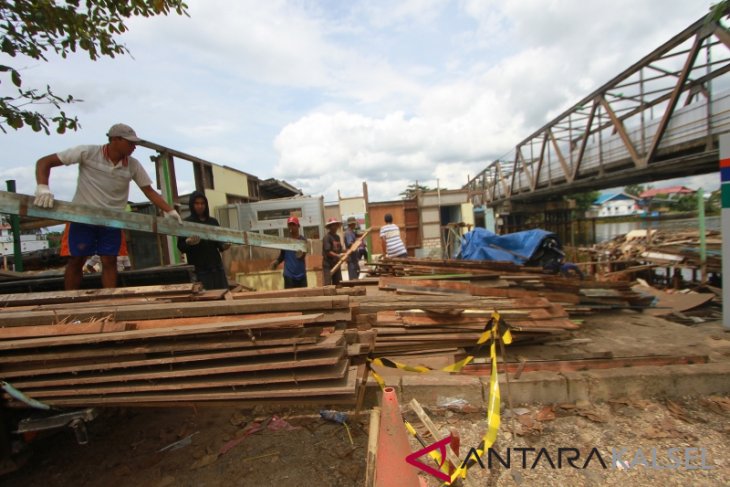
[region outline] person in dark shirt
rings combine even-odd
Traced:
[[[324,285],[338,285],[342,280],[342,274],[339,268],[334,274],[330,271],[337,263],[340,259],[340,255],[343,251],[341,240],[337,232],[341,225],[340,221],[331,217],[325,225],[327,232],[323,240],[323,265]]]
[[[285,250],[281,249],[278,258],[272,262],[271,267],[273,271],[282,262],[284,262],[284,267],[283,276],[285,289],[294,288],[304,288],[308,287],[305,261],[306,253],[301,251]],[[300,233],[300,224],[297,217],[292,216],[287,219],[287,225],[289,233],[289,238],[307,241]]]
[[[349,280],[355,280],[359,279],[360,269],[359,263],[360,255],[359,247],[350,254],[347,261],[348,267],[348,276]],[[356,233],[357,222],[356,218],[351,216],[347,220],[348,227],[344,235],[344,247],[346,251],[351,247],[358,238],[357,231]]]
[[[177,246],[180,251],[186,254],[188,264],[194,265],[197,278],[202,284],[205,289],[228,289],[228,281],[224,270],[220,252],[225,251],[230,247],[230,243],[226,243],[207,240],[203,240],[198,236],[191,236],[186,238],[178,237]],[[189,201],[190,215],[184,221],[216,226],[220,226],[218,221],[209,215],[208,201],[204,193],[196,191],[191,194]]]

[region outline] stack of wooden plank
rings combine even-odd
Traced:
[[[357,375],[349,357],[360,353],[360,346],[347,343],[345,328],[351,317],[349,296],[325,295],[321,288],[318,295],[294,300],[291,295],[275,298],[246,298],[220,292],[217,300],[191,301],[202,295],[189,284],[187,290],[171,286],[130,289],[38,293],[32,296],[32,306],[23,295],[0,295],[0,377],[27,395],[53,406],[134,405],[162,405],[209,402],[288,402],[345,403],[354,401]],[[171,295],[180,298],[187,291],[189,302],[170,302]]]
[[[562,306],[540,297],[486,297],[452,294],[444,296],[428,295],[409,295],[388,294],[375,296],[359,296],[352,298],[356,303],[355,323],[359,330],[376,329],[375,354],[381,356],[396,353],[435,351],[454,348],[470,348],[475,345],[493,311],[497,310],[513,328],[515,341],[536,342],[580,328],[576,323],[568,319],[568,314]]]
[[[578,279],[542,273],[541,269],[530,268],[506,262],[426,259],[390,259],[390,269],[405,277],[398,280],[389,280],[394,278],[380,275],[380,288],[396,289],[400,292],[414,292],[445,294],[449,293],[496,297],[542,297],[565,306],[570,313],[583,314],[600,309],[642,308],[650,306],[652,299],[633,290],[630,282],[614,282],[598,281],[592,278]],[[385,271],[381,267],[381,275]],[[442,274],[448,272],[454,274]]]

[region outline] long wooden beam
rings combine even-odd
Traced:
[[[0,190],[0,213],[49,219],[65,222],[74,222],[160,234],[188,237],[197,235],[202,239],[268,248],[309,252],[308,243],[304,241],[278,237],[256,233],[189,222],[180,223],[175,220],[149,215],[78,205],[63,201],[56,200],[52,209],[36,207],[33,203],[33,196],[11,193]]]

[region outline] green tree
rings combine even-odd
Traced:
[[[569,195],[565,196],[564,199],[571,199],[576,201],[576,211],[584,212],[592,208],[593,203],[600,195],[600,191],[591,191],[589,192],[581,193]]]
[[[623,191],[627,194],[638,197],[639,195],[647,189],[643,185],[637,184],[631,184],[631,185],[624,186]]]
[[[93,61],[105,56],[112,57],[129,53],[125,45],[118,43],[115,37],[127,31],[126,20],[134,16],[152,17],[158,15],[166,15],[172,11],[180,15],[187,15],[187,5],[181,0],[64,0],[0,0],[0,51],[10,57],[24,56],[39,61],[48,61],[47,55],[52,52],[65,58],[72,52],[85,51]],[[37,132],[43,130],[46,134],[50,133],[49,126],[55,124],[57,133],[64,133],[67,129],[76,130],[79,125],[77,117],[70,118],[62,109],[63,105],[79,101],[71,95],[57,96],[48,84],[45,89],[29,88],[23,85],[20,68],[0,63],[0,83],[10,84],[0,97],[0,130],[7,133],[6,126],[17,130],[27,125]],[[51,105],[58,113],[46,116],[35,109],[40,105]]]
[[[684,195],[673,201],[669,203],[669,207],[674,211],[681,212],[688,212],[697,210],[697,195]]]
[[[417,183],[413,183],[408,185],[406,189],[398,194],[404,199],[410,199],[415,198],[418,193],[421,192],[431,191],[431,188]]]
[[[713,191],[710,195],[710,197],[706,200],[705,205],[705,212],[711,214],[718,213],[721,209],[721,190],[720,189]]]

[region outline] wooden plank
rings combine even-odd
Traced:
[[[509,288],[510,289],[478,287],[474,287],[473,292],[473,296],[505,297],[514,298],[543,297],[553,302],[559,303],[578,304],[580,301],[579,297],[573,294],[562,292],[557,292],[545,290],[529,290]]]
[[[164,366],[153,369],[145,369],[141,371],[128,371],[120,373],[109,373],[79,374],[72,377],[28,379],[21,379],[13,382],[14,386],[20,389],[90,384],[99,384],[140,380],[151,380],[175,378],[209,376],[236,373],[310,367],[337,364],[344,356],[346,351],[342,347],[337,349],[307,353],[306,358],[296,359],[257,358],[256,360],[241,361],[237,363],[218,362],[199,366],[181,366],[173,370]]]
[[[254,320],[241,320],[237,322],[208,325],[200,325],[182,326],[149,330],[138,330],[97,334],[43,338],[35,338],[23,340],[10,340],[0,342],[0,350],[13,350],[23,348],[47,347],[74,344],[87,344],[158,337],[218,333],[241,330],[248,330],[264,328],[291,327],[301,326],[305,323],[310,323],[317,319],[320,315],[312,314],[293,317],[288,317]]]
[[[299,240],[271,236],[254,232],[241,231],[227,228],[189,222],[180,223],[176,220],[151,215],[78,205],[56,199],[52,209],[38,207],[33,204],[34,196],[11,193],[0,190],[0,213],[41,218],[53,219],[64,222],[74,222],[174,236],[198,236],[202,239],[276,249],[310,252],[308,242]]]
[[[314,296],[303,300],[298,300],[294,304],[290,298],[272,299],[261,299],[205,302],[175,303],[165,303],[150,305],[140,305],[105,307],[90,306],[83,310],[68,310],[60,309],[52,311],[26,312],[15,312],[11,311],[2,313],[2,326],[45,325],[65,320],[86,322],[94,318],[112,315],[115,321],[125,321],[167,318],[184,318],[206,316],[270,312],[288,312],[295,311],[349,309],[350,296]]]
[[[365,238],[370,232],[372,228],[367,228],[361,236],[356,239],[347,250],[340,258],[336,264],[332,268],[330,272],[334,274],[342,265],[353,252],[357,251],[359,247]]]
[[[4,340],[39,337],[77,335],[95,333],[122,332],[127,329],[124,323],[104,321],[95,321],[97,322],[69,324],[68,323],[53,325],[29,326],[0,328],[0,340]]]
[[[295,383],[342,378],[349,366],[348,360],[343,359],[334,365],[285,370],[263,371],[253,373],[231,374],[213,377],[196,379],[177,379],[162,381],[131,381],[118,384],[80,386],[76,386],[48,389],[27,389],[27,395],[36,398],[41,398],[88,395],[126,394],[130,393],[151,392],[210,389],[222,387],[246,387],[264,384]]]
[[[366,470],[364,487],[375,487],[375,473],[376,461],[379,439],[380,417],[381,416],[380,407],[376,406],[371,411],[369,425],[368,442],[366,460]]]
[[[43,401],[50,405],[59,406],[81,405],[90,406],[95,406],[161,402],[169,405],[173,403],[177,404],[184,401],[211,401],[253,399],[277,399],[340,395],[353,395],[353,401],[356,384],[356,367],[350,367],[347,373],[342,379],[321,381],[314,381],[292,387],[263,386],[253,386],[240,391],[233,391],[229,388],[206,392],[196,391],[186,391],[175,393],[168,391],[154,393],[127,395],[85,396],[69,398],[54,398]]]
[[[335,286],[323,286],[325,287],[307,288],[301,288],[265,291],[241,292],[232,293],[232,297],[237,300],[248,299],[262,299],[290,297],[330,296],[336,295]]]
[[[43,292],[37,292],[0,295],[0,307],[7,307],[27,305],[35,305],[55,303],[85,302],[103,298],[138,297],[160,296],[185,293],[190,294],[200,291],[200,284],[196,283],[181,284],[112,288]]]
[[[106,333],[116,331],[127,331],[147,329],[167,328],[175,326],[184,326],[233,322],[242,320],[267,319],[278,317],[287,317],[302,316],[301,312],[285,313],[230,315],[152,320],[128,321],[119,322],[104,320],[72,324],[66,323],[49,325],[23,326],[0,328],[0,340],[25,338],[74,335],[78,335],[90,333]],[[340,318],[341,314],[335,313],[334,318]],[[328,313],[324,313],[323,319]]]
[[[0,323],[2,323],[2,316],[6,313],[25,311],[64,310],[68,310],[87,309],[91,306],[96,307],[113,307],[133,305],[151,305],[165,303],[170,303],[182,299],[189,301],[192,299],[190,294],[181,295],[177,294],[160,297],[121,298],[103,299],[96,299],[91,302],[82,302],[30,305],[22,305],[10,307],[0,308]]]
[[[224,351],[216,352],[176,354],[167,356],[140,359],[114,360],[102,357],[91,363],[83,362],[69,363],[65,361],[61,363],[42,363],[38,369],[38,362],[11,367],[5,366],[0,370],[0,374],[3,378],[28,377],[43,375],[52,375],[66,373],[76,373],[90,371],[103,371],[121,368],[131,368],[147,366],[168,365],[229,359],[236,358],[258,357],[264,355],[268,357],[286,354],[297,354],[314,351],[326,350],[344,346],[344,335],[340,332],[331,335],[317,344],[306,346],[290,346],[261,349],[260,348],[228,349]]]
[[[441,436],[439,430],[416,399],[412,398],[409,405],[429,432],[433,442],[441,440]],[[457,467],[461,465],[461,461],[459,459],[449,446],[445,450],[448,461],[451,463],[452,467]],[[465,487],[473,485],[466,479],[462,479]]]
[[[117,343],[107,344],[98,344],[93,347],[84,346],[78,347],[65,347],[57,349],[52,352],[40,352],[36,350],[25,351],[21,353],[7,352],[0,354],[0,363],[4,364],[23,363],[37,361],[68,360],[101,357],[117,357],[153,353],[167,353],[172,352],[179,353],[191,351],[214,350],[248,347],[258,347],[264,350],[268,347],[285,346],[300,346],[309,345],[317,342],[318,338],[314,336],[300,336],[281,338],[256,339],[256,336],[240,338],[228,334],[224,340],[215,337],[203,338],[194,336],[191,341],[177,339],[173,342],[158,342],[146,341],[142,343],[133,345],[121,345]]]

